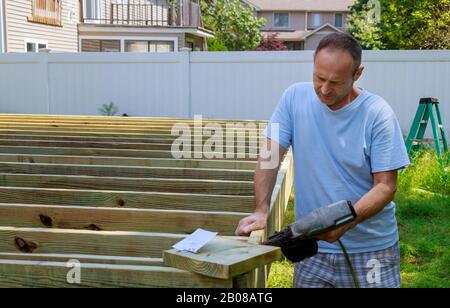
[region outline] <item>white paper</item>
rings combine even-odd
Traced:
[[[172,247],[179,251],[187,251],[191,252],[196,253],[205,245],[211,240],[219,233],[215,232],[212,232],[204,230],[200,228],[193,233],[181,241],[177,243],[173,246]]]

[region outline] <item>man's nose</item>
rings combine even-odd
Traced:
[[[321,91],[323,95],[327,95],[331,94],[331,88],[328,82],[327,82],[323,84],[321,88]]]

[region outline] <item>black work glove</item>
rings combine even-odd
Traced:
[[[318,245],[316,239],[308,239],[306,240],[292,241],[286,245],[281,246],[282,252],[286,258],[290,261],[294,263],[301,261],[305,259],[313,256],[317,254],[318,250]]]
[[[262,244],[280,247],[282,252],[287,259],[292,262],[295,263],[316,255],[318,251],[318,246],[316,238],[306,239],[300,239],[292,240],[292,234],[289,228],[284,230],[269,237],[267,241]]]

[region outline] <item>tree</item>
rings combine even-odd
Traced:
[[[262,36],[260,29],[265,23],[265,19],[254,16],[253,11],[250,7],[244,5],[238,0],[212,0],[212,1],[202,1],[202,21],[204,26],[215,32],[216,40],[220,41],[225,46],[227,50],[236,51],[253,50],[260,43]],[[221,45],[219,42],[217,45]]]
[[[383,49],[385,45],[382,40],[382,36],[379,24],[380,20],[379,21],[380,16],[375,3],[368,3],[368,0],[357,0],[351,8],[348,18],[347,30],[358,40],[363,48],[366,49],[376,50]]]
[[[259,51],[287,51],[288,49],[284,42],[280,40],[277,38],[278,34],[279,33],[272,33],[262,39],[260,45],[254,50]]]
[[[356,0],[351,9],[349,20],[348,29],[360,42],[364,48],[371,49],[450,49],[450,0]],[[374,6],[379,6],[379,14],[378,18],[371,18],[377,10]]]

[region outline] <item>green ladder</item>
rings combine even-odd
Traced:
[[[413,122],[408,136],[406,140],[406,147],[409,155],[416,149],[420,143],[434,142],[439,161],[442,168],[445,172],[445,164],[441,149],[440,140],[438,134],[438,127],[441,135],[441,139],[443,142],[443,150],[446,157],[446,162],[449,163],[450,159],[443,123],[439,108],[439,100],[436,98],[421,98],[418,109]],[[425,131],[429,120],[431,120],[431,123],[434,139],[428,138],[424,138]],[[433,111],[433,107],[434,105],[437,118],[437,124]]]

